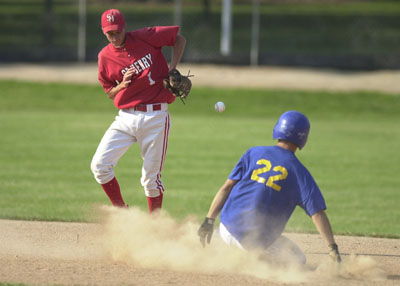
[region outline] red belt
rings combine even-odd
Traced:
[[[154,111],[158,111],[161,110],[161,104],[159,103],[155,104],[140,104],[134,107],[134,110],[137,111],[147,112],[148,110],[148,106],[152,106],[152,110]],[[151,111],[150,109],[149,111]]]

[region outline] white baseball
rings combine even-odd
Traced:
[[[215,110],[218,112],[224,112],[225,110],[225,104],[222,102],[217,102],[215,105]]]

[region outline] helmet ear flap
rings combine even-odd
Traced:
[[[310,123],[307,117],[303,114],[297,111],[288,111],[283,113],[280,117],[273,130],[273,139],[280,139],[288,141],[293,143],[297,145],[300,150],[304,147],[307,141],[310,128]]]

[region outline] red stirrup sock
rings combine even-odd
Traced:
[[[112,180],[105,184],[103,184],[101,185],[103,189],[109,198],[113,206],[121,207],[125,207],[126,206],[123,199],[121,194],[120,189],[118,182],[115,177]]]
[[[156,197],[147,197],[149,210],[151,214],[154,211],[158,209],[161,209],[162,205],[163,198],[163,194],[161,192],[160,196]]]

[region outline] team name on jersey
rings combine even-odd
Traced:
[[[143,57],[137,60],[128,67],[126,67],[120,72],[124,75],[129,68],[133,68],[136,74],[138,74],[147,69],[149,69],[152,64],[151,53],[147,54]]]

